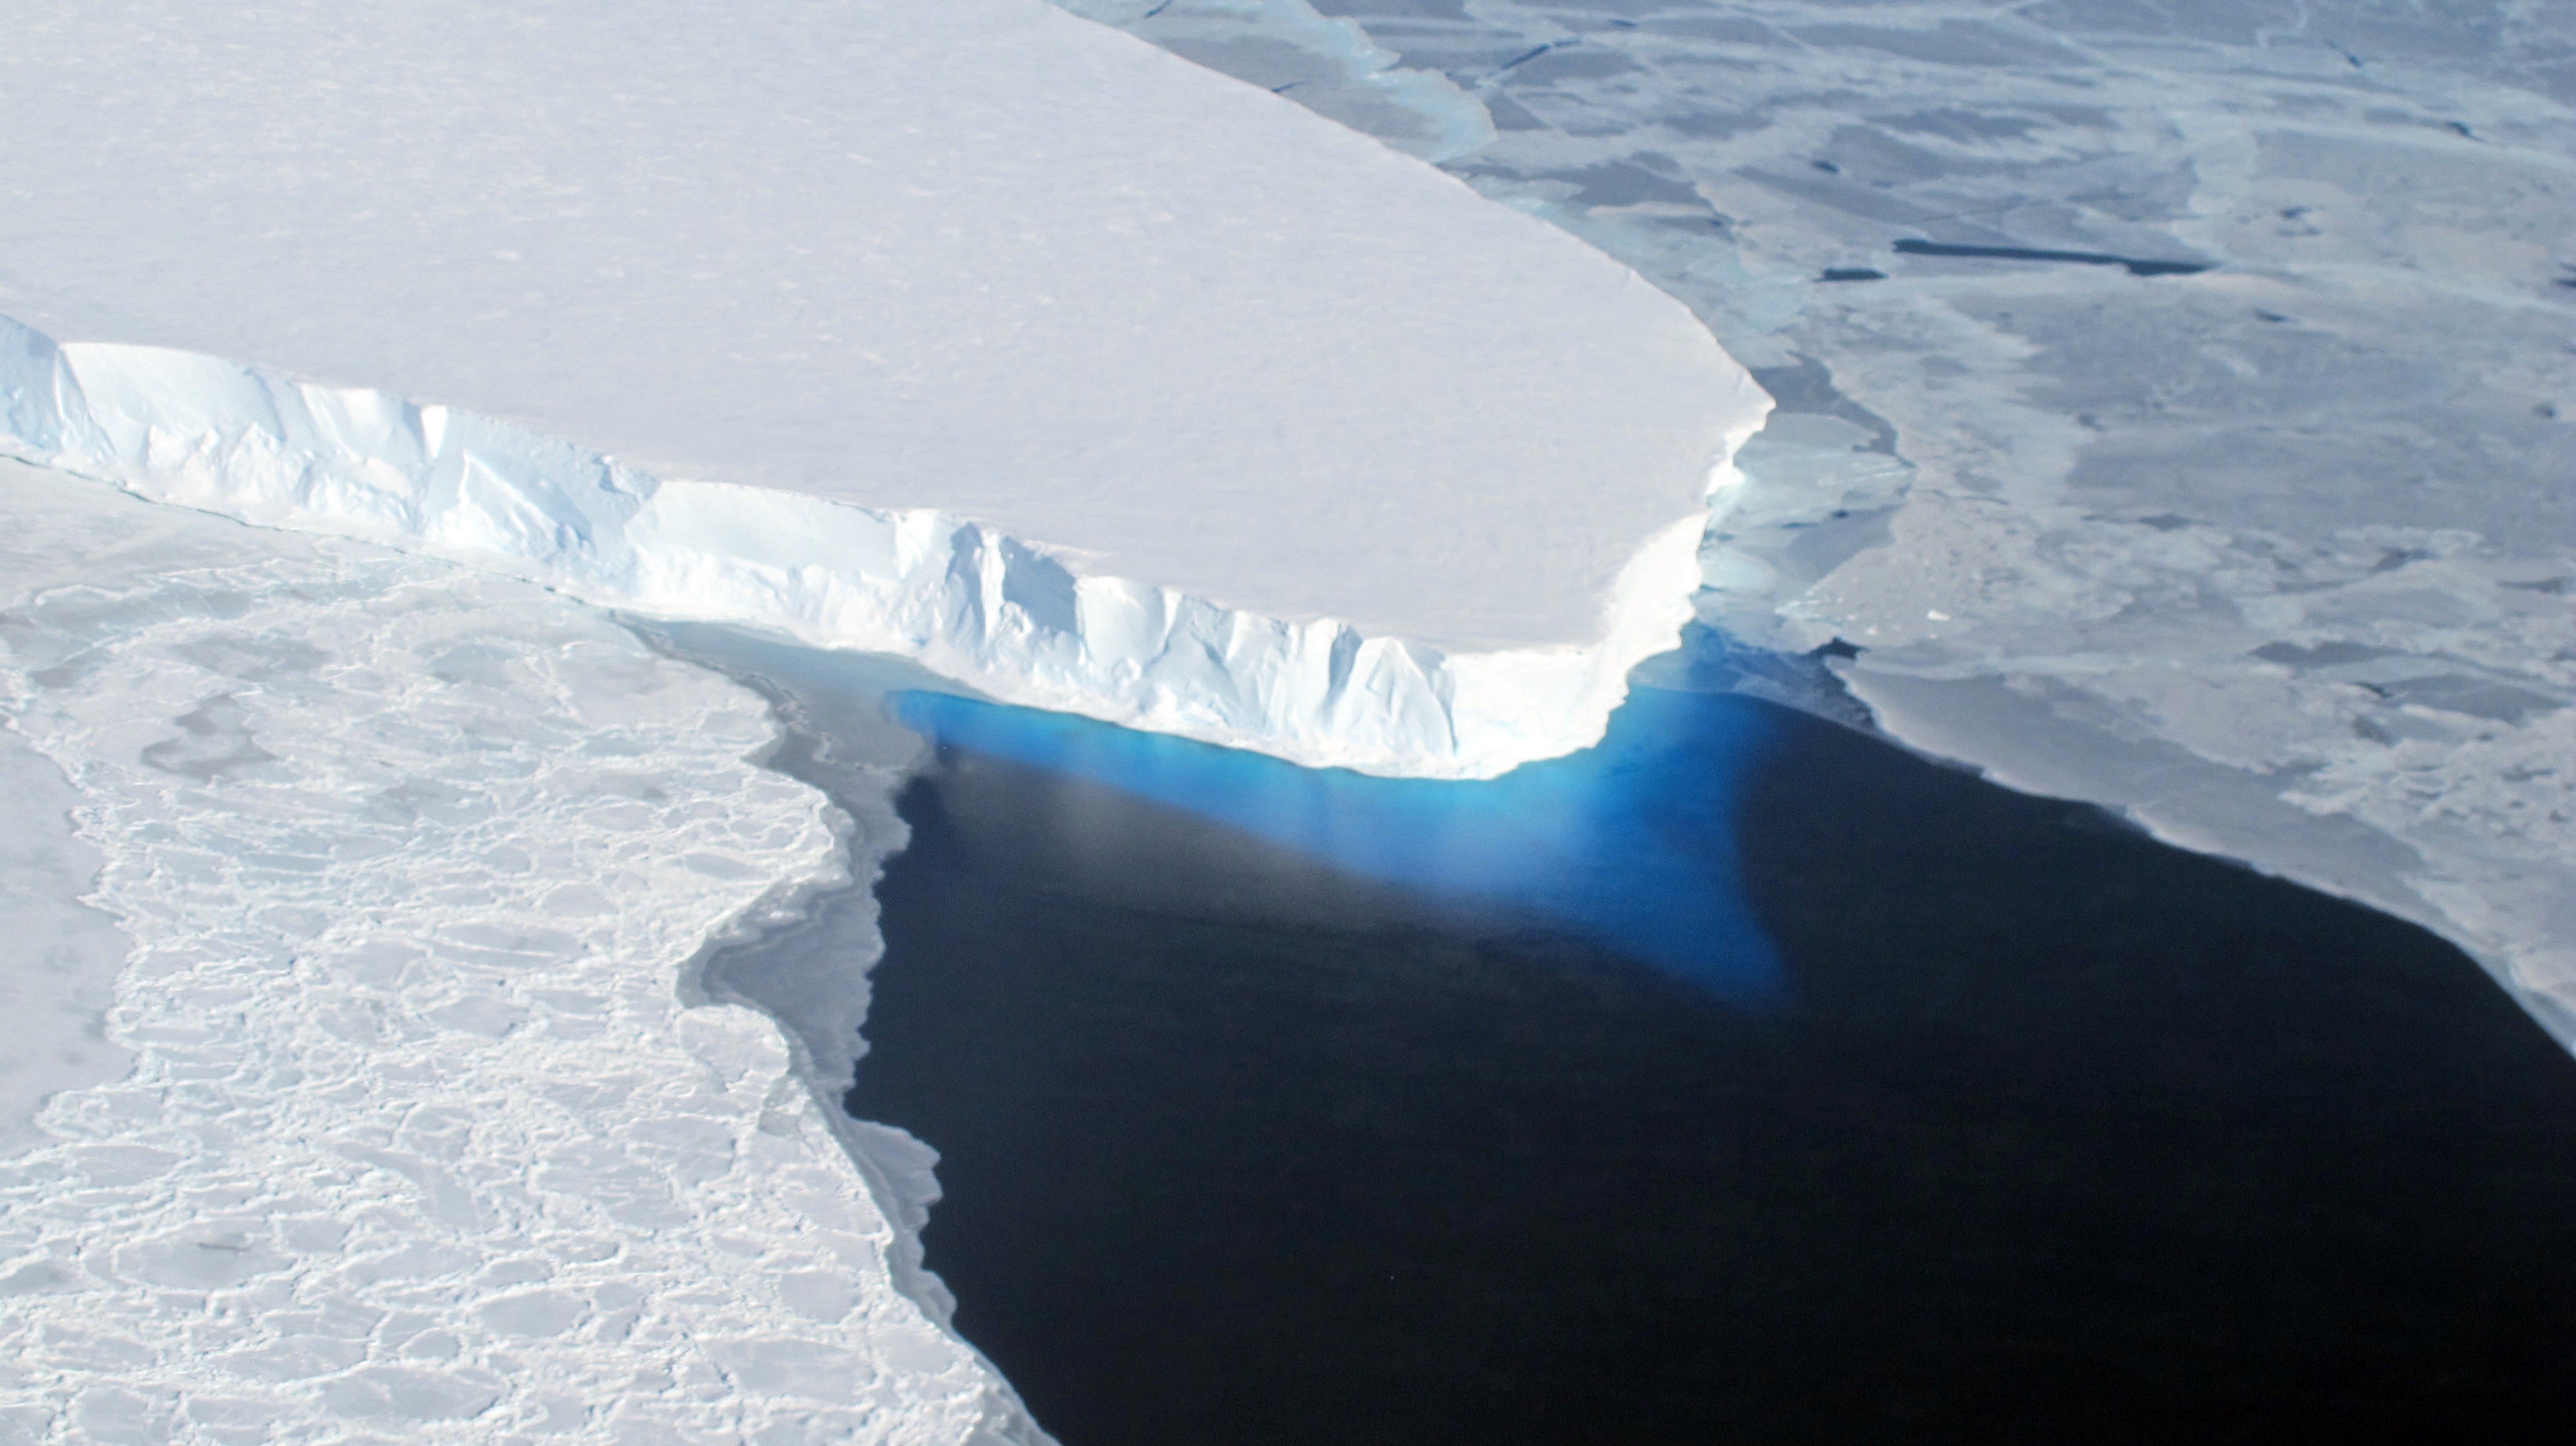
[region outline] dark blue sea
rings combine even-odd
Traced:
[[[926,1254],[958,1298],[957,1322],[1068,1446],[1290,1443],[2202,1443],[2346,1439],[2563,1441],[2576,1423],[2576,1065],[2458,951],[2408,924],[2143,837],[2090,808],[2017,795],[1811,716],[1725,693],[1639,688],[1600,748],[1479,785],[1374,780],[933,693],[895,700],[938,751],[899,800],[914,836],[877,889],[887,947],[849,1108],[914,1132],[942,1153]]]

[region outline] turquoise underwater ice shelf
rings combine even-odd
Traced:
[[[1772,735],[1758,704],[1735,696],[1637,685],[1614,715],[1600,744],[1571,755],[1532,763],[1494,780],[1469,782],[1393,778],[1305,768],[1273,758],[1074,717],[926,691],[896,693],[896,716],[940,743],[1101,784],[1233,828],[1363,877],[1438,899],[1499,909],[1625,955],[1742,1004],[1780,1003],[1786,988],[1780,960],[1743,891],[1734,824],[1746,783]]]

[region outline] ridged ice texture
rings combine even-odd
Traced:
[[[777,489],[653,479],[597,454],[486,419],[373,391],[287,381],[205,355],[123,345],[63,344],[0,317],[0,454],[118,483],[138,495],[277,527],[340,533],[509,572],[590,601],[674,617],[759,624],[823,645],[897,653],[998,698],[1275,754],[1301,763],[1424,776],[1483,777],[1596,742],[1635,662],[1675,646],[1699,577],[1695,555],[1706,517],[1688,516],[1655,534],[1619,576],[1600,643],[1453,655],[1328,619],[1293,622],[1237,611],[1142,581],[1078,574],[1039,548],[936,510],[879,510]],[[1761,423],[1759,395],[1740,402],[1726,456]],[[1722,457],[1710,485],[1721,496],[1735,476]]]
[[[6,719],[63,769],[86,800],[78,827],[107,860],[93,897],[135,940],[108,1026],[138,1059],[130,1079],[57,1096],[41,1118],[58,1142],[0,1164],[0,1438],[56,1441],[395,1442],[548,1440],[986,1442],[1042,1439],[992,1371],[943,1327],[944,1299],[880,1200],[919,1224],[919,1181],[869,1183],[798,1075],[780,1030],[750,1009],[684,1003],[689,968],[719,931],[845,876],[838,817],[818,793],[748,762],[774,735],[759,700],[714,675],[654,655],[604,618],[533,587],[354,544],[266,535],[0,463],[0,575],[18,583],[6,630]],[[860,1157],[908,1168],[909,1140],[859,1126]]]

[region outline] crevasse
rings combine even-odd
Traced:
[[[489,418],[374,391],[291,380],[207,355],[144,346],[64,343],[0,316],[0,454],[112,482],[140,496],[274,527],[353,536],[527,578],[588,602],[665,616],[763,626],[817,645],[894,653],[995,698],[1277,755],[1302,764],[1431,777],[1483,778],[1597,742],[1636,662],[1675,646],[1699,580],[1695,554],[1709,515],[1681,517],[1651,536],[1618,577],[1596,644],[1449,654],[1399,637],[1366,635],[1339,620],[1262,617],[1137,579],[1082,574],[1041,545],[935,509],[876,509],[769,488],[652,478],[605,455]],[[1758,411],[1729,433],[1709,477],[1712,504],[1737,484],[1732,455],[1761,423]]]

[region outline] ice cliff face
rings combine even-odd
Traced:
[[[995,1373],[944,1328],[945,1295],[917,1269],[921,1148],[816,1101],[778,1027],[750,1009],[695,1001],[687,975],[716,936],[847,877],[841,818],[818,793],[750,762],[774,737],[762,702],[714,675],[655,655],[608,619],[527,585],[338,540],[285,539],[0,462],[0,714],[78,793],[78,832],[104,862],[91,897],[133,940],[106,1023],[134,1070],[51,1098],[42,1145],[0,1161],[0,1436],[13,1441],[490,1441],[537,1433],[574,1440],[1041,1442]]]
[[[211,357],[113,344],[65,346],[0,317],[0,453],[117,483],[138,495],[273,527],[338,533],[509,572],[595,603],[780,629],[817,644],[901,654],[995,697],[1278,754],[1304,763],[1437,776],[1486,776],[1596,739],[1635,662],[1671,646],[1688,614],[1705,514],[1689,514],[1653,534],[1617,578],[1597,643],[1452,654],[1329,619],[1295,622],[1253,615],[1138,580],[1082,575],[1041,549],[936,510],[881,510],[779,489],[654,480],[601,455],[494,421],[369,391],[286,381]],[[1741,406],[1730,446],[1759,423],[1759,407]],[[1732,483],[1722,459],[1711,486]]]

